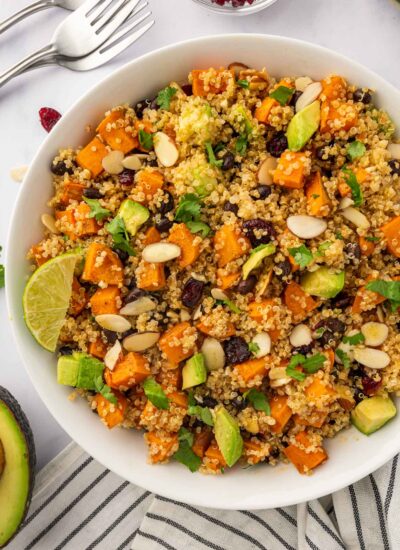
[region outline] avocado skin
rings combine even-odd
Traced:
[[[28,420],[25,414],[22,410],[18,402],[8,390],[1,386],[0,387],[0,402],[4,403],[11,413],[19,427],[24,437],[26,444],[26,451],[28,456],[29,466],[29,488],[25,506],[25,510],[20,525],[22,525],[29,508],[32,496],[35,481],[36,463],[36,452],[33,434]],[[6,545],[8,545],[18,532],[20,526],[19,526],[11,538],[6,541]],[[1,548],[5,546],[0,546]]]

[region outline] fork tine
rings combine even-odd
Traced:
[[[95,25],[99,20],[107,12],[109,7],[114,1],[115,0],[100,0],[96,6],[92,9],[90,11],[87,15],[91,25]]]
[[[130,14],[132,10],[136,7],[140,0],[116,0],[115,4],[99,19],[93,27],[97,34],[101,33],[106,31],[110,37],[111,33],[117,29],[127,18]]]
[[[97,8],[98,6],[104,2],[104,0],[87,0],[74,12],[83,12],[86,17],[90,12],[91,12]]]
[[[100,47],[99,52],[102,55],[107,52],[111,48],[113,48],[119,44],[121,40],[123,40],[137,27],[150,16],[152,15],[152,11],[148,11],[139,18],[133,20],[129,19],[130,23],[126,23],[122,29],[108,40]],[[132,17],[134,17],[142,10],[138,10]]]
[[[118,39],[125,34],[129,25],[136,16],[148,6],[148,1],[144,1],[144,2],[132,10],[132,11],[125,21],[120,27],[118,31],[115,35],[111,36],[106,42],[107,43],[115,42]],[[148,15],[152,14],[148,11]],[[138,23],[140,22],[135,22]]]

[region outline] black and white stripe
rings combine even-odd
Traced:
[[[397,550],[400,546],[400,525],[398,521],[398,512],[400,504],[400,490],[397,473],[398,457],[367,478],[332,495],[332,504],[327,505],[328,513],[318,500],[297,506],[260,511],[221,511],[195,507],[152,494],[121,479],[79,450],[76,445],[72,445],[40,473],[30,512],[20,532],[9,546],[9,550],[131,550],[372,550]]]

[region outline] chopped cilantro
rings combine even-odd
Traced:
[[[241,134],[237,139],[235,144],[235,148],[236,152],[243,156],[246,152],[247,151],[248,143],[247,135],[245,134]]]
[[[202,203],[199,196],[193,193],[189,193],[182,196],[178,205],[175,216],[175,220],[181,222],[186,223],[190,221],[199,221]]]
[[[237,85],[243,88],[249,88],[249,81],[246,79],[238,79],[237,81]]]
[[[145,394],[149,401],[156,407],[163,410],[169,409],[169,400],[160,384],[156,382],[153,378],[146,378],[142,385]]]
[[[279,102],[282,106],[287,104],[288,101],[292,96],[295,90],[291,88],[284,86],[278,86],[274,91],[269,94],[272,98]]]
[[[324,256],[325,252],[332,244],[330,241],[325,241],[318,246],[316,255],[319,256]]]
[[[339,348],[335,350],[335,352],[338,358],[339,358],[343,365],[346,369],[350,368],[350,359],[346,352],[343,350]]]
[[[312,374],[318,371],[323,365],[327,359],[325,355],[319,353],[315,355],[307,358],[302,354],[295,354],[291,359],[286,369],[286,374],[291,377],[300,381],[304,380],[306,378],[306,374]],[[298,370],[295,368],[300,365],[305,373]]]
[[[313,255],[311,251],[303,244],[298,247],[293,248],[289,248],[289,253],[293,258],[296,263],[302,268],[303,268],[310,264],[313,259]]]
[[[91,199],[86,197],[83,197],[83,199],[89,206],[91,210],[89,214],[89,218],[93,218],[94,217],[97,221],[101,221],[111,215],[111,212],[107,209],[103,208],[100,203],[99,200],[95,199]]]
[[[177,89],[173,87],[166,87],[158,93],[157,98],[157,104],[160,108],[164,110],[168,110],[170,108],[170,104],[171,100],[176,93]]]
[[[146,150],[151,150],[153,147],[153,137],[151,133],[149,133],[142,129],[140,129],[138,133],[139,142],[142,147]]]
[[[347,343],[351,345],[356,345],[364,342],[366,340],[365,339],[364,335],[360,332],[351,336],[344,336],[342,340],[344,342],[342,343]]]
[[[99,375],[94,381],[95,388],[97,392],[101,394],[104,398],[113,404],[117,404],[118,403],[118,399],[117,398],[108,385],[104,384],[103,380],[102,375]]]
[[[212,145],[210,141],[206,141],[205,144],[206,149],[208,157],[208,161],[210,165],[220,168],[221,167],[223,162],[222,159],[218,159],[215,157],[215,153],[213,149]]]
[[[289,363],[286,368],[286,372],[287,376],[288,376],[295,379],[299,381],[303,381],[306,377],[306,375],[302,372],[296,369],[297,365],[301,365],[304,363],[305,359],[304,355],[300,354],[295,354],[297,355],[292,356]]]
[[[339,230],[335,235],[336,239],[343,240],[344,240],[344,238],[341,232]]]
[[[390,301],[392,312],[396,311],[400,305],[400,281],[373,280],[366,284],[366,289],[377,293],[386,298]]]
[[[175,454],[173,456],[177,461],[188,467],[191,472],[194,472],[198,470],[201,464],[201,458],[196,455],[193,451],[191,447],[193,443],[193,435],[186,428],[181,428],[178,433],[179,447]]]
[[[302,363],[302,367],[308,374],[312,374],[318,371],[323,365],[327,359],[327,357],[320,353],[315,354],[315,355],[305,359],[304,363]]]
[[[259,345],[255,342],[250,342],[248,345],[248,347],[249,351],[253,354],[257,354],[260,350],[260,349]]]
[[[191,415],[198,417],[201,421],[209,426],[213,426],[214,422],[212,414],[209,408],[207,407],[202,407],[199,405],[189,405],[188,410],[188,414]]]
[[[318,194],[314,194],[316,193],[312,194],[312,198],[316,199],[320,197],[320,195]]]
[[[265,394],[253,388],[248,391],[243,394],[243,395],[253,406],[257,411],[261,411],[270,416],[271,412],[269,402]]]
[[[189,229],[192,233],[200,233],[203,238],[207,237],[210,233],[211,229],[208,225],[203,222],[197,221],[189,221],[185,223]]]
[[[342,168],[343,173],[344,172],[347,185],[350,187],[353,201],[355,206],[360,206],[363,201],[363,195],[355,173],[351,170],[347,168]]]
[[[347,148],[347,155],[350,160],[353,161],[358,158],[362,157],[365,153],[366,149],[365,145],[361,142],[357,140],[350,143]]]
[[[112,235],[115,248],[127,252],[129,255],[134,256],[136,255],[135,250],[130,246],[129,238],[124,221],[121,217],[117,216],[111,221],[105,227],[110,234]]]
[[[366,236],[365,239],[366,240],[370,242],[379,242],[379,237],[371,236]]]

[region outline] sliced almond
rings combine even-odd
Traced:
[[[317,237],[323,233],[324,233],[327,228],[327,223],[325,220],[311,216],[303,215],[297,215],[293,216],[289,216],[287,220],[287,226],[292,233],[298,237],[304,239],[309,239]]]
[[[253,354],[255,358],[261,358],[267,355],[271,352],[271,339],[268,333],[264,332],[260,332],[253,338],[252,342],[258,346],[258,351]]]
[[[117,363],[119,358],[122,351],[122,348],[120,343],[117,339],[116,341],[112,347],[108,350],[104,358],[104,363],[107,368],[111,370],[113,370]]]
[[[122,160],[122,164],[124,168],[135,171],[139,171],[142,166],[142,164],[141,160],[138,155],[129,155]]]
[[[145,261],[151,263],[162,263],[178,258],[181,254],[181,248],[173,243],[160,242],[151,244],[145,247],[142,252],[142,256]]]
[[[180,312],[180,320],[183,322],[189,321],[191,317],[189,311],[182,309]]]
[[[286,367],[273,367],[268,371],[268,375],[270,379],[271,380],[275,380],[285,378],[287,377],[286,372]]]
[[[349,197],[345,197],[341,199],[339,203],[339,208],[342,210],[349,207],[354,205],[354,201]]]
[[[353,359],[352,346],[348,343],[339,342],[341,343],[336,347],[335,357],[335,361],[339,363],[339,364],[343,364],[343,363],[340,357],[337,353],[337,350],[340,350],[344,352],[349,358],[351,360]]]
[[[292,346],[298,348],[296,347],[306,346],[312,342],[312,333],[310,329],[307,325],[303,324],[299,324],[293,329],[289,337],[289,340]]]
[[[387,149],[393,159],[400,160],[400,143],[392,143],[388,145]]]
[[[220,342],[214,338],[206,337],[201,348],[201,353],[203,354],[206,366],[208,371],[212,371],[222,369],[225,364],[225,353],[223,348]]]
[[[130,322],[126,319],[120,315],[114,314],[102,314],[95,317],[95,320],[101,327],[114,332],[124,332],[132,328]]]
[[[192,315],[192,319],[195,320],[196,320],[200,319],[203,313],[202,307],[202,303],[201,305],[200,303],[194,311]]]
[[[346,207],[341,212],[343,216],[357,227],[361,229],[367,229],[370,227],[370,223],[365,215],[358,210],[352,207]]]
[[[157,304],[154,300],[146,296],[143,296],[131,302],[130,302],[120,309],[120,314],[130,316],[136,316],[147,312],[155,309]]]
[[[288,377],[284,377],[286,378],[282,378],[275,380],[271,380],[270,383],[270,387],[273,388],[281,387],[288,384],[288,383],[292,382],[292,378]]]
[[[359,348],[354,350],[354,359],[361,364],[366,367],[373,369],[382,369],[388,366],[390,362],[390,356],[386,352],[376,349],[368,347],[363,348]]]
[[[154,146],[154,150],[159,161],[163,166],[168,167],[172,167],[177,161],[179,157],[179,152],[175,143],[168,135],[163,132],[156,132],[153,137]]]
[[[105,171],[106,172],[112,175],[116,175],[121,173],[124,168],[122,162],[124,158],[124,154],[120,151],[112,151],[102,159],[102,165]]]
[[[215,288],[211,289],[211,296],[216,300],[220,300],[224,301],[229,299],[229,298],[225,292],[218,288]]]
[[[304,76],[303,77],[299,77],[295,79],[295,86],[296,90],[303,92],[304,92],[307,87],[314,82],[312,80],[310,77]]]
[[[361,326],[361,332],[365,339],[365,345],[375,347],[382,345],[388,336],[389,330],[386,324],[382,323],[374,322],[368,322]]]
[[[257,174],[258,182],[264,185],[271,185],[273,182],[273,177],[271,172],[276,169],[277,165],[277,159],[271,156],[269,156],[263,161],[259,167]]]
[[[318,98],[322,90],[322,86],[320,82],[313,82],[306,87],[301,96],[297,100],[295,108],[296,112],[299,112],[312,103]]]
[[[51,233],[56,234],[60,234],[60,232],[56,226],[55,219],[49,214],[48,213],[44,213],[41,217],[41,221],[42,223]]]
[[[132,334],[124,338],[123,342],[123,346],[127,351],[132,352],[139,352],[144,351],[154,346],[158,341],[161,335],[157,332],[148,331],[146,332],[140,332]]]

